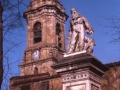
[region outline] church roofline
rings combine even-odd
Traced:
[[[105,64],[105,66],[109,67],[107,68],[112,68],[118,66],[120,66],[120,61],[116,62],[114,62]]]
[[[11,78],[10,81],[13,81],[13,84],[12,82],[10,86],[14,86],[18,85],[23,84],[34,82],[37,82],[46,80],[51,79],[58,78],[61,76],[59,74],[51,75],[48,73],[44,73],[42,74],[32,75],[20,76],[16,76]]]

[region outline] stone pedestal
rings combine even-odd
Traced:
[[[87,53],[82,53],[80,54],[79,54],[71,56],[67,55],[69,56],[65,57],[57,62],[54,66],[52,66],[56,71],[56,72],[60,74],[62,78],[63,88],[62,90],[101,90],[100,79],[101,81],[101,76],[105,74],[104,73],[109,69],[105,66],[98,60],[94,56]]]

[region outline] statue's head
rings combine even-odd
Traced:
[[[75,8],[72,8],[71,10],[72,18],[79,17],[80,17],[80,15]]]

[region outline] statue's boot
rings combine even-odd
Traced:
[[[68,53],[72,53],[74,50],[75,45],[74,47],[74,45],[70,45]]]
[[[77,43],[75,48],[75,52],[81,51],[79,49],[79,43]]]
[[[84,50],[84,46],[83,45],[79,45],[79,51],[83,51]]]

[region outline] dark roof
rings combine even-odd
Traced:
[[[43,74],[33,75],[19,76],[12,77],[10,80],[11,82],[10,86],[14,86],[22,84],[27,84],[33,82],[37,82],[46,80],[55,78],[59,78],[61,76],[59,74],[53,75],[47,74],[49,73],[45,73]]]
[[[105,66],[108,66],[106,67],[111,68],[115,66],[120,66],[120,61],[116,62],[114,62],[105,64]]]
[[[31,75],[19,76],[15,76],[11,78],[10,79],[10,80],[15,79],[25,79],[29,78],[36,77],[48,76],[51,74],[47,73],[43,73],[41,74],[35,74]]]

